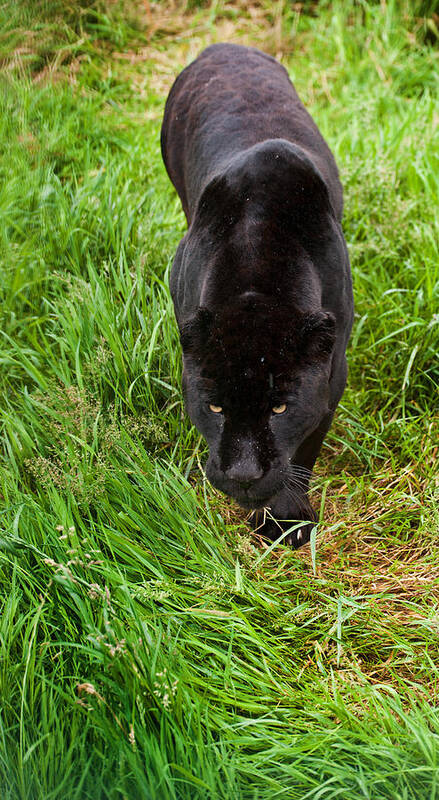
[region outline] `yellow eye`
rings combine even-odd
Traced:
[[[285,412],[286,408],[286,404],[282,404],[278,406],[272,408],[273,413],[276,414],[282,414]]]
[[[209,407],[212,412],[217,414],[222,412],[222,407],[211,404],[209,404]]]

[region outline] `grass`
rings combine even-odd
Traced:
[[[22,2],[0,7],[1,110],[0,119],[1,396],[0,683],[0,792],[5,800],[155,799],[422,800],[439,798],[439,552],[438,469],[439,222],[438,16],[434,4],[399,2],[244,3]],[[357,315],[349,351],[350,381],[317,467],[313,501],[323,510],[315,542],[295,553],[280,544],[270,550],[249,531],[243,513],[204,482],[204,445],[182,411],[178,338],[166,281],[174,251],[185,229],[183,214],[159,158],[159,129],[166,93],[176,73],[208,43],[223,39],[255,44],[280,57],[337,157],[345,189],[344,227],[353,267]]]

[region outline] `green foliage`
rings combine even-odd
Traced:
[[[4,799],[163,798],[407,800],[439,797],[437,493],[439,294],[438,242],[439,132],[437,111],[438,51],[430,35],[435,9],[394,2],[306,3],[302,15],[296,5],[260,3],[255,18],[239,4],[197,3],[170,11],[165,4],[115,3],[58,2],[3,4],[0,53],[5,69],[0,81],[0,422],[1,428],[0,509],[0,792]],[[335,152],[345,189],[345,231],[353,264],[356,318],[349,355],[350,383],[319,463],[315,498],[326,505],[311,547],[295,553],[278,544],[268,552],[237,510],[207,486],[202,470],[204,445],[182,412],[179,343],[166,281],[174,251],[185,229],[184,217],[160,160],[159,131],[166,83],[212,37],[215,29],[282,53],[300,94]]]

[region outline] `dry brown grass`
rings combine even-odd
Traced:
[[[149,88],[164,96],[173,82],[177,68],[185,65],[195,58],[202,48],[219,41],[226,41],[260,47],[280,60],[292,53],[294,46],[294,33],[305,3],[287,4],[286,0],[281,0],[273,4],[261,0],[208,3],[201,9],[194,8],[187,0],[173,0],[169,2],[149,2],[145,0],[134,0],[129,4],[125,2],[124,11],[136,30],[130,45],[118,50],[106,39],[97,39],[95,33],[82,25],[88,8],[73,7],[66,2],[64,14],[58,3],[54,8],[50,26],[20,29],[20,43],[0,60],[0,68],[8,72],[24,72],[29,65],[35,82],[67,80],[73,83],[82,61],[91,51],[106,58],[110,55],[113,60],[135,69],[132,73],[134,85],[142,84],[137,72],[147,65],[151,68]],[[117,14],[117,3],[112,0],[95,4],[110,19]],[[71,23],[80,33],[73,44],[66,46],[66,26]],[[287,33],[283,29],[283,18],[286,7],[295,20]],[[69,29],[68,38],[74,37],[73,31]]]

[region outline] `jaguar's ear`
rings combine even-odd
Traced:
[[[321,311],[317,311],[306,316],[303,323],[301,334],[300,350],[308,360],[314,360],[325,361],[331,354],[336,341],[335,328],[335,317],[331,312]]]
[[[183,323],[180,329],[180,340],[184,354],[189,353],[195,355],[202,349],[208,338],[212,327],[213,315],[207,308],[199,307],[193,317]]]

